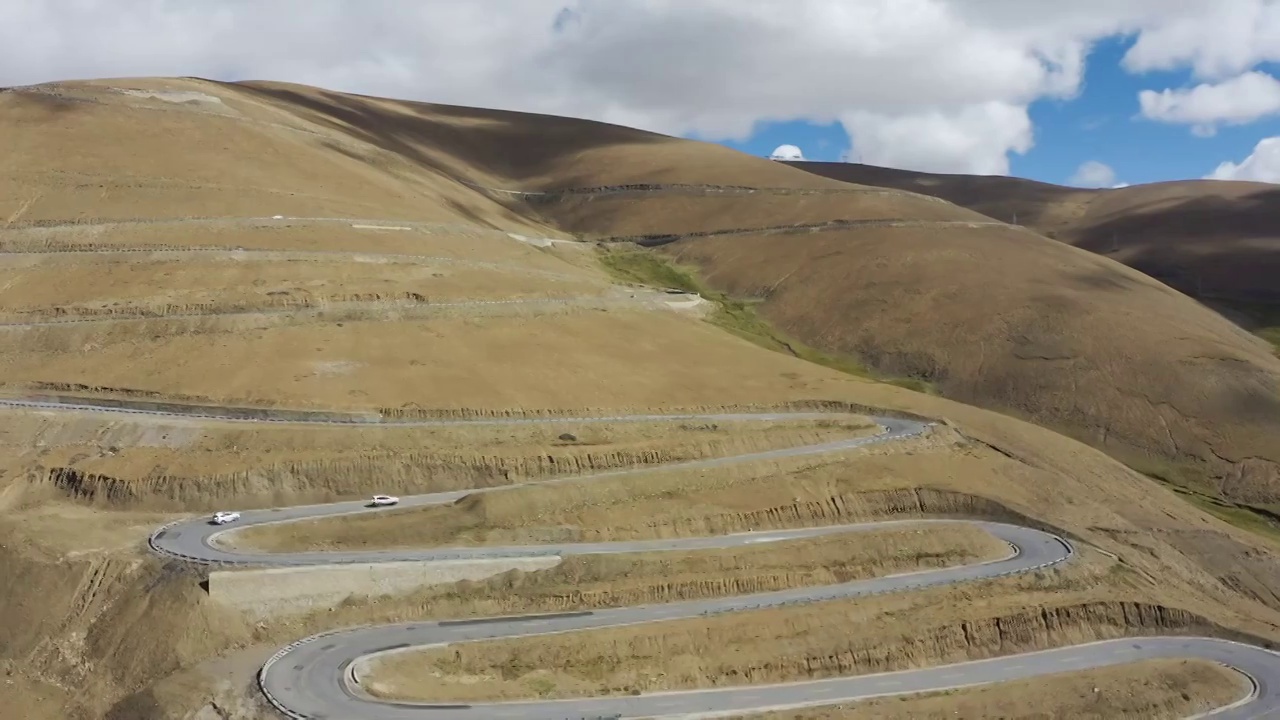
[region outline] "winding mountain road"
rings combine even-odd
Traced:
[[[475,704],[394,702],[372,698],[362,690],[360,673],[377,655],[417,647],[612,627],[914,590],[1034,571],[1069,561],[1075,553],[1070,543],[1055,535],[1022,526],[974,520],[907,520],[679,539],[527,546],[270,554],[226,547],[220,541],[237,530],[256,525],[369,512],[387,512],[359,501],[246,512],[234,527],[210,525],[204,517],[172,523],[154,532],[149,541],[154,552],[187,561],[221,565],[292,566],[363,562],[642,552],[722,548],[889,528],[916,527],[924,530],[941,523],[965,523],[983,529],[1010,544],[1011,554],[998,560],[819,587],[799,588],[740,596],[566,613],[405,623],[331,631],[298,641],[278,651],[259,671],[259,685],[270,702],[284,715],[301,720],[553,720],[651,717],[687,720],[856,701],[879,696],[916,693],[1013,680],[1161,658],[1194,658],[1234,667],[1251,681],[1253,691],[1233,704],[1210,714],[1222,720],[1280,717],[1280,654],[1232,641],[1197,637],[1153,637],[1107,641],[924,669],[795,683],[586,699]],[[707,468],[748,461],[829,453],[923,434],[927,423],[877,416],[883,431],[873,436],[731,457],[686,462],[666,467]],[[626,419],[782,420],[824,415],[823,413],[782,413],[638,416]],[[414,496],[402,499],[401,508],[446,504],[472,493],[504,491],[516,485]],[[577,482],[651,470],[643,467],[526,484]],[[485,425],[556,421],[591,422],[592,418],[481,420]],[[46,409],[121,411],[117,409],[43,403]],[[411,424],[476,424],[468,420],[427,420]]]

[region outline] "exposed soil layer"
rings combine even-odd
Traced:
[[[1045,676],[1041,678],[924,695],[877,699],[836,708],[788,711],[752,715],[750,720],[970,720],[982,718],[1013,718],[1043,720],[1178,720],[1230,704],[1249,692],[1243,677],[1231,669],[1207,662],[1183,660],[1159,660],[1078,673]]]

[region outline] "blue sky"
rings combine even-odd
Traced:
[[[1141,117],[1138,96],[1141,90],[1190,87],[1202,82],[1192,78],[1190,69],[1130,74],[1119,63],[1133,41],[1128,38],[1112,38],[1099,43],[1089,55],[1083,89],[1073,100],[1041,99],[1030,106],[1036,145],[1024,155],[1010,154],[1010,175],[1065,185],[1083,162],[1094,160],[1114,168],[1118,181],[1131,184],[1204,177],[1225,160],[1239,162],[1249,155],[1262,138],[1280,135],[1280,116],[1240,126],[1221,126],[1213,137],[1197,137],[1187,125],[1161,123]],[[754,155],[767,156],[782,143],[798,145],[810,161],[840,161],[850,149],[850,137],[840,123],[792,122],[758,124],[751,138],[743,142],[728,141],[722,144]],[[1280,64],[1263,62],[1257,69],[1276,76]]]

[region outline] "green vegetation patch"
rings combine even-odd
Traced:
[[[1280,357],[1280,305],[1265,304],[1223,300],[1213,300],[1209,306],[1256,335],[1269,342]]]
[[[1191,464],[1180,465],[1164,461],[1149,461],[1130,465],[1131,468],[1157,481],[1197,508],[1241,529],[1248,531],[1280,545],[1280,514],[1271,508],[1233,502],[1220,496],[1212,481],[1198,468]]]
[[[684,290],[693,293],[699,293],[710,299],[703,286],[689,273],[672,265],[654,253],[642,250],[605,250],[601,257],[601,261],[605,268],[618,280],[629,283]]]
[[[766,349],[785,353],[804,360],[855,376],[877,380],[915,391],[936,394],[936,389],[928,382],[912,378],[893,378],[877,376],[871,369],[851,358],[834,355],[803,344],[780,333],[757,314],[755,307],[761,301],[736,299],[707,287],[690,270],[676,266],[655,252],[641,249],[602,248],[601,264],[613,277],[622,282],[697,293],[718,307],[709,320],[716,326]]]
[[[1258,335],[1272,344],[1279,356],[1280,354],[1280,326],[1276,327],[1268,327],[1255,331]]]

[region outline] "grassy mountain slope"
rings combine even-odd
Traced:
[[[1166,459],[1219,453],[1223,487],[1248,498],[1269,492],[1275,365],[1257,341],[1127,268],[928,197],[839,182],[716,147],[582,121],[393,101],[274,83],[225,84],[193,79],[129,79],[57,84],[0,93],[0,338],[0,390],[100,397],[462,415],[754,407],[827,399],[948,419],[924,441],[822,459],[617,477],[590,487],[552,486],[467,498],[425,526],[525,539],[597,536],[610,530],[644,538],[941,512],[984,517],[1028,516],[1064,529],[1082,549],[1081,563],[1060,572],[886,600],[877,612],[877,640],[912,635],[927,619],[930,638],[1043,617],[1074,617],[1070,638],[1176,630],[1247,632],[1280,640],[1280,565],[1268,542],[1214,518],[1088,446],[1009,416],[822,367],[784,352],[796,341],[932,380],[949,395],[1034,418],[1105,446]],[[320,608],[259,623],[213,603],[193,569],[158,561],[142,548],[152,527],[190,512],[471,487],[763,449],[783,439],[830,437],[833,426],[741,428],[725,423],[574,427],[354,429],[0,410],[0,570],[23,581],[0,584],[1,704],[34,718],[146,720],[227,716],[244,687],[212,688],[214,676],[247,685],[258,662],[297,637],[343,625],[490,611],[561,609],[574,590],[558,575],[508,579]],[[565,242],[574,236],[661,235],[640,278],[726,290],[718,310],[615,284],[590,243]],[[852,607],[837,603],[745,620],[754,636],[829,623]],[[1010,645],[997,635],[910,655],[931,662],[1064,640],[1040,629]],[[670,575],[625,567],[630,597],[669,597]],[[836,658],[846,634],[810,632],[806,653]],[[741,560],[742,586],[786,580]],[[618,564],[584,565],[583,577],[618,576]],[[728,313],[742,339],[704,321]],[[688,592],[727,592],[730,586],[711,577]],[[701,279],[660,263],[666,258],[700,267]],[[1178,612],[1135,613],[1131,602]]]
[[[881,372],[926,379],[950,397],[1029,418],[1107,449],[1127,461],[1191,487],[1249,503],[1269,504],[1280,500],[1280,363],[1267,345],[1191,299],[1119,263],[915,192],[890,193],[863,185],[819,190],[696,193],[679,189],[565,197],[532,203],[544,216],[577,233],[600,239],[619,234],[658,247],[675,261],[695,266],[712,288],[750,301],[783,332],[823,351],[854,356]],[[767,174],[769,183],[783,182],[769,163],[742,156],[742,167],[720,183]],[[702,148],[689,142],[691,157]]]
[[[1205,302],[1245,311],[1243,317],[1231,315],[1245,323],[1267,321],[1266,312],[1258,318],[1258,306],[1280,305],[1280,230],[1280,188],[1268,183],[1205,181],[1177,181],[1101,190],[1076,189],[1016,178],[922,173],[855,164],[802,162],[790,165],[824,177],[933,195],[1003,221],[1020,223],[1038,232],[1129,265]]]

